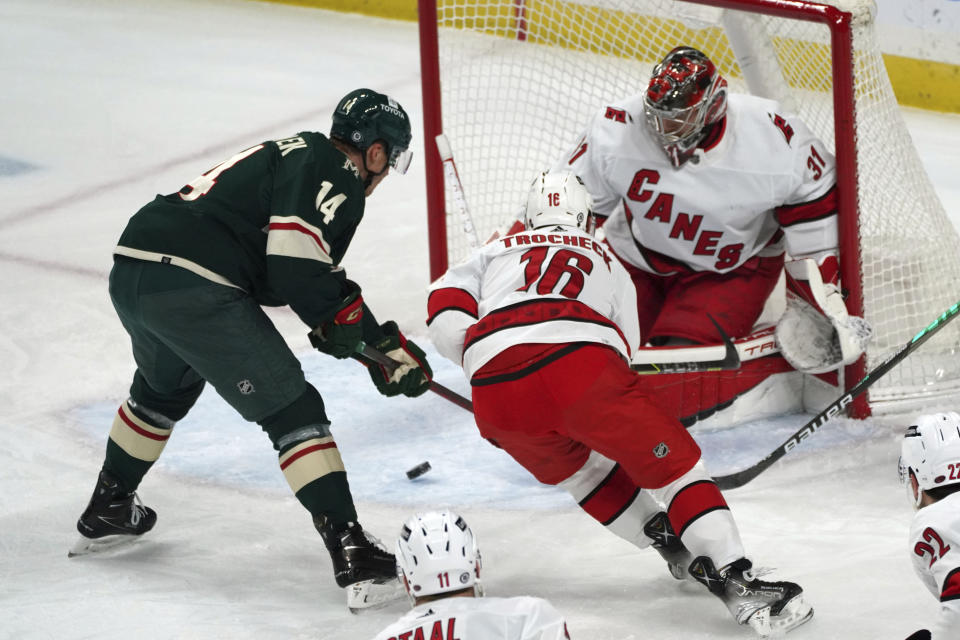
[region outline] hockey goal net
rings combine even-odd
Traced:
[[[848,387],[960,298],[960,241],[928,179],[900,114],[875,37],[872,0],[846,0],[831,5],[789,0],[419,0],[432,279],[469,253],[469,246],[434,145],[434,137],[443,131],[449,138],[477,233],[482,241],[519,214],[531,178],[567,150],[591,114],[608,101],[641,92],[655,62],[676,45],[687,44],[707,52],[730,83],[730,91],[756,94],[779,100],[785,109],[799,114],[837,156],[840,206],[842,276],[851,310],[861,310],[877,332],[863,363],[847,371]],[[947,327],[870,389],[870,409],[876,414],[929,409],[960,400],[960,322]]]

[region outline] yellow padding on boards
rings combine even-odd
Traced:
[[[307,484],[330,473],[345,470],[340,454],[332,437],[310,439],[299,444],[283,454],[279,459],[280,467],[294,494]]]
[[[133,414],[126,402],[120,407],[114,420],[109,437],[114,442],[129,455],[137,459],[152,463],[158,459],[170,436],[172,429],[163,429],[155,427],[142,420]]]
[[[266,0],[279,3],[332,10],[386,18],[413,21],[417,21],[417,0]]]
[[[591,50],[599,50],[590,40],[615,35],[618,39],[631,38],[638,43],[644,43],[651,29],[658,30],[657,19],[636,20],[618,24],[619,12],[561,0],[526,0],[527,14],[538,18],[527,20],[528,41],[534,43],[560,45],[565,41],[577,42]],[[930,61],[883,53],[884,62],[899,104],[930,110],[960,113],[960,65]],[[417,21],[417,0],[266,0],[273,2],[402,20]],[[512,0],[508,0],[496,5],[476,5],[463,7],[452,22],[470,21],[472,27],[503,37],[515,38],[517,25],[516,6]],[[683,43],[711,51],[720,68],[729,67],[731,52],[717,45],[722,41],[712,29],[699,31],[687,29],[678,23],[675,31],[690,39]],[[605,33],[603,27],[594,33],[584,33],[580,27],[585,13],[601,14],[605,19],[598,24],[609,25],[610,33]],[[665,51],[635,55],[637,59],[652,61],[659,59]]]
[[[944,63],[884,54],[884,62],[899,104],[937,111],[960,113],[960,66]]]

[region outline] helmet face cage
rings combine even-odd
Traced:
[[[343,97],[334,111],[331,128],[331,137],[346,141],[364,153],[373,144],[379,141],[385,145],[388,157],[389,166],[401,174],[406,172],[413,156],[408,147],[412,138],[409,118],[400,104],[390,97],[368,89],[357,89]]]
[[[911,500],[918,506],[921,495],[913,496],[910,481],[911,472],[916,477],[920,490],[928,490],[951,485],[960,482],[960,415],[956,412],[947,412],[920,416],[915,423],[906,430],[902,444],[899,462],[899,474],[901,483],[906,487]]]
[[[481,564],[480,554],[472,531],[461,516],[450,511],[441,511],[416,514],[405,523],[396,544],[397,574],[411,598],[457,591],[472,587],[477,595],[481,594],[479,575]]]
[[[644,98],[645,115],[648,123],[667,155],[677,167],[687,159],[706,134],[705,127],[721,120],[725,115],[727,90],[726,83],[707,56],[698,50],[690,47],[676,47],[653,70]]]
[[[527,230],[552,225],[574,226],[591,234],[593,230],[592,199],[580,177],[569,171],[555,171],[540,173],[532,184],[528,194],[525,216]]]

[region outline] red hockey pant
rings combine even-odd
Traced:
[[[644,341],[666,337],[679,337],[703,344],[720,342],[720,336],[708,317],[707,312],[716,320],[728,335],[734,338],[749,335],[777,283],[784,264],[784,256],[780,255],[770,257],[755,257],[729,273],[695,272],[671,276],[660,276],[649,273],[624,262],[636,288],[638,313],[641,335]]]
[[[473,399],[476,422],[482,435],[493,440],[544,484],[556,484],[568,478],[581,468],[592,450],[618,462],[637,486],[649,489],[660,488],[675,480],[691,469],[700,458],[700,449],[681,424],[658,407],[654,399],[644,391],[640,379],[613,349],[597,344],[588,344],[539,368],[534,363],[521,371],[498,378],[488,376],[511,355],[509,349],[478,371],[474,379]],[[477,386],[478,377],[487,383]]]

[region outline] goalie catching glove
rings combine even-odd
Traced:
[[[370,346],[398,363],[392,371],[380,364],[369,364],[368,369],[371,378],[379,391],[386,396],[394,396],[402,394],[409,397],[419,396],[428,390],[433,374],[422,349],[401,334],[395,321],[387,321],[380,327],[385,337]]]
[[[799,282],[800,296],[788,291],[786,309],[778,322],[775,335],[783,356],[791,366],[804,373],[823,373],[854,363],[865,350],[873,334],[872,326],[862,317],[849,315],[838,285],[834,283],[824,283],[820,270],[813,260],[806,259],[789,262],[785,265],[789,275]]]
[[[344,281],[345,294],[332,320],[323,323],[308,334],[310,342],[317,350],[340,359],[349,357],[356,352],[363,339],[362,319],[363,315],[363,301],[359,285],[349,279]]]

